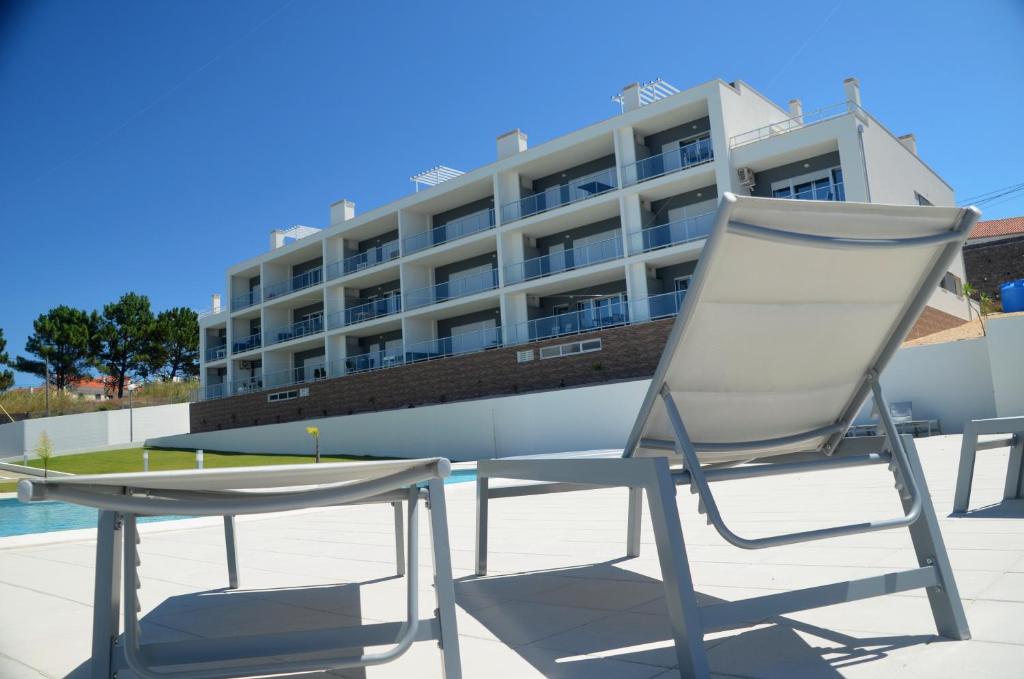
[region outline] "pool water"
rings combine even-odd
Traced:
[[[98,511],[91,508],[60,502],[37,502],[29,504],[23,503],[15,498],[0,499],[0,537],[21,535],[96,527]],[[475,480],[475,470],[456,470],[445,480],[446,484],[467,482]],[[156,517],[140,517],[139,522],[155,522],[191,518],[184,516],[160,516]]]

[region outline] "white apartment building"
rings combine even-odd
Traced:
[[[721,193],[784,198],[911,204],[954,205],[954,190],[918,157],[913,136],[897,137],[862,107],[858,81],[846,80],[841,103],[806,113],[798,99],[781,108],[745,83],[714,80],[680,92],[661,81],[627,86],[618,98],[622,113],[530,149],[520,129],[498,136],[496,162],[463,174],[441,167],[418,179],[432,186],[358,216],[349,199],[332,204],[330,226],[320,229],[301,227],[271,233],[271,251],[231,267],[227,273],[227,301],[200,318],[202,401],[439,358],[675,315],[702,250]],[[963,264],[959,260],[933,296],[929,312],[952,323],[969,317],[969,303],[962,294]]]

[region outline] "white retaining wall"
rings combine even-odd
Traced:
[[[465,402],[153,439],[146,443],[154,446],[248,452],[310,454],[313,446],[305,427],[315,425],[321,430],[321,450],[325,453],[397,457],[442,456],[460,460],[524,454],[623,447],[649,382],[642,380]],[[987,337],[940,344],[903,348],[896,354],[881,379],[889,401],[912,401],[915,419],[939,419],[943,433],[960,433],[966,420],[1024,414],[1024,314],[989,318]],[[861,411],[858,422],[870,422],[871,403]]]
[[[130,423],[128,409],[116,410],[32,419],[0,425],[0,458],[20,456],[27,451],[31,456],[41,434],[44,430],[52,440],[56,455],[131,445],[133,441],[129,435]],[[189,407],[186,403],[135,408],[132,416],[133,424],[134,442],[139,445],[148,438],[188,433],[190,429]]]

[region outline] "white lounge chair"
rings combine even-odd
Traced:
[[[710,669],[702,638],[706,632],[759,622],[770,616],[918,588],[926,588],[939,634],[956,639],[968,639],[969,630],[912,438],[899,436],[877,379],[923,309],[980,214],[974,209],[893,206],[738,197],[725,193],[709,239],[623,453],[612,458],[510,458],[478,463],[477,574],[486,574],[489,499],[600,487],[629,487],[626,554],[639,555],[643,493],[647,494],[681,676],[707,677]],[[727,543],[749,550],[892,528],[909,528],[920,567],[896,573],[701,608],[697,604],[675,501],[676,485],[688,485],[699,495],[700,507]],[[711,482],[875,464],[889,464],[896,478],[905,514],[891,519],[757,538],[739,536],[725,524],[710,488]],[[870,393],[876,398],[886,437],[843,438],[845,433]],[[489,478],[541,481],[546,483],[489,488]]]
[[[239,677],[371,666],[388,662],[402,655],[414,641],[436,639],[442,648],[443,675],[448,679],[461,677],[443,482],[450,472],[448,459],[437,458],[420,460],[266,466],[241,468],[77,476],[22,480],[17,489],[22,502],[57,500],[99,509],[94,600],[91,677],[111,679],[126,666],[143,679]],[[314,630],[286,630],[260,635],[218,638],[162,643],[140,643],[137,590],[139,585],[136,516],[153,515],[224,516],[230,588],[238,588],[238,563],[235,548],[234,515],[361,503],[389,503],[394,506],[397,570],[407,578],[407,616],[404,622],[370,624],[354,628]],[[418,505],[423,497],[429,505],[437,605],[434,617],[421,620],[418,614]],[[119,643],[118,609],[124,607],[124,641]],[[403,544],[402,503],[407,507],[407,544]],[[380,653],[365,653],[360,648],[391,645]],[[120,590],[122,563],[124,572],[122,601]]]

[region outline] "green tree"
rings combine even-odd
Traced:
[[[53,454],[53,445],[51,439],[44,430],[40,435],[36,446],[34,450],[38,459],[42,462],[44,470],[44,478],[48,476],[48,466]]]
[[[148,297],[134,293],[127,293],[116,302],[104,306],[102,314],[98,318],[96,360],[101,370],[112,378],[117,398],[123,398],[126,384],[131,377],[148,377],[156,329],[156,324]]]
[[[47,373],[45,359],[50,363],[50,382],[60,391],[87,377],[91,362],[95,329],[95,314],[91,315],[84,311],[61,305],[39,316],[33,323],[34,333],[26,340],[25,351],[36,358],[17,357],[13,365],[18,371],[25,372],[45,378]]]
[[[156,316],[153,344],[150,351],[150,371],[155,374],[160,374],[165,381],[172,381],[177,377],[196,377],[199,372],[199,335],[198,314],[188,307],[176,307],[161,312]]]
[[[12,371],[8,370],[0,370],[0,393],[4,392],[12,386],[14,381],[14,376]],[[6,340],[3,333],[3,329],[0,327],[0,368],[9,364],[9,357],[6,351]]]

